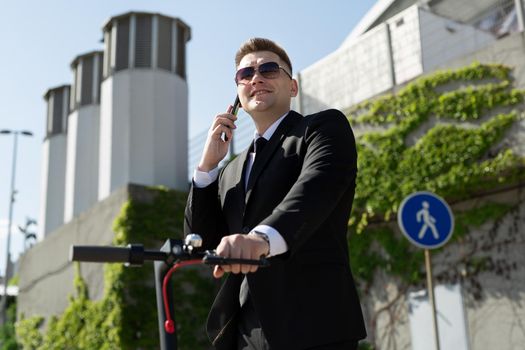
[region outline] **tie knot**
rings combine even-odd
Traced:
[[[256,139],[254,145],[254,151],[255,153],[259,153],[261,152],[268,141],[264,137],[260,137]]]

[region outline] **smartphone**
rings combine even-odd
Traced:
[[[239,107],[240,107],[240,101],[238,95],[237,95],[233,104],[232,112],[230,112],[234,115],[237,115]]]
[[[237,115],[239,107],[241,106],[240,103],[240,101],[238,95],[237,95],[234,102],[232,106],[231,114],[236,115]],[[222,137],[224,141],[228,141],[228,139],[225,133],[223,133]]]

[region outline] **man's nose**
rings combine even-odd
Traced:
[[[253,76],[252,77],[250,81],[251,84],[256,84],[257,82],[261,82],[265,80],[265,78],[261,75],[259,71],[257,71],[259,70],[255,71]]]

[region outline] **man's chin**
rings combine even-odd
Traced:
[[[251,101],[249,105],[250,110],[256,112],[261,112],[267,110],[270,106],[270,104],[266,101]]]

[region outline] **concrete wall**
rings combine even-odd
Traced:
[[[418,6],[413,6],[391,18],[386,22],[390,30],[392,53],[392,57],[394,73],[394,84],[401,84],[423,73],[421,28],[426,24],[421,22],[419,17],[420,13]]]
[[[392,87],[392,68],[389,41],[388,27],[383,24],[365,34],[353,45],[349,47],[343,47],[299,73],[300,87],[300,97],[295,99],[293,108],[307,114],[331,107],[342,109],[380,93]]]
[[[420,34],[421,38],[423,70],[426,72],[430,71],[443,64],[457,58],[476,51],[496,41],[496,39],[491,33],[479,30],[471,26],[462,24],[449,19],[437,16],[420,8],[419,15],[419,19],[421,23]]]
[[[480,50],[474,52],[457,59],[438,65],[433,69],[453,69],[463,67],[471,64],[476,61],[482,63],[497,63],[507,65],[511,67],[514,80],[514,86],[525,91],[525,35],[522,33],[514,33],[498,40]],[[515,153],[525,157],[525,118],[521,118],[523,119],[505,135],[504,144],[512,149]]]
[[[519,202],[519,209],[506,216],[502,222],[495,224],[489,222],[473,232],[474,236],[482,238],[476,243],[481,247],[491,247],[490,251],[482,252],[480,256],[490,255],[497,265],[495,273],[484,272],[478,276],[482,293],[482,299],[478,300],[466,293],[466,313],[470,344],[470,350],[477,350],[504,349],[513,350],[523,349],[525,342],[525,222],[525,187],[521,189],[497,195],[492,198],[509,203]],[[516,270],[507,273],[505,266],[515,266]],[[488,240],[489,236],[493,236],[493,243]]]
[[[435,69],[450,69],[462,67],[470,64],[474,61],[485,63],[500,63],[514,67],[513,74],[517,88],[525,89],[525,35],[522,33],[514,33],[504,37],[481,49],[450,61],[439,64]]]
[[[74,291],[73,285],[74,273],[73,264],[68,261],[70,246],[76,244],[110,245],[113,239],[112,225],[122,206],[129,199],[129,190],[125,187],[116,191],[104,200],[98,203],[69,222],[50,233],[47,237],[25,253],[19,260],[19,291],[17,308],[18,318],[22,315],[29,317],[35,315],[48,317],[62,313],[69,303],[69,297]],[[91,299],[100,299],[103,294],[103,264],[81,264],[81,270],[82,276],[88,284]]]

